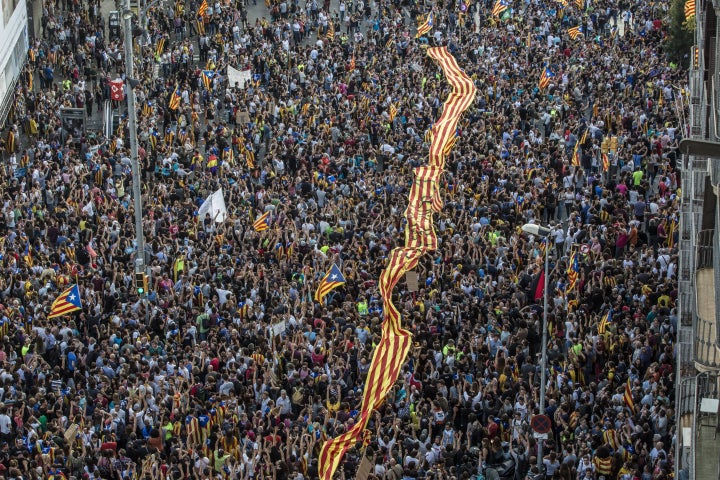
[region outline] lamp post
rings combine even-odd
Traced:
[[[525,224],[520,228],[526,233],[544,238],[546,242],[544,264],[543,314],[542,322],[541,365],[540,404],[539,408],[541,416],[545,414],[545,401],[547,378],[547,352],[548,330],[548,295],[549,273],[549,253],[550,247],[549,242],[550,228],[534,224]],[[544,445],[542,439],[538,444],[538,453],[537,466],[541,470],[543,466],[543,453]]]
[[[126,7],[122,15],[124,22],[125,77],[127,88],[128,120],[133,189],[132,188],[134,210],[135,230],[137,253],[135,263],[136,273],[145,272],[145,244],[143,230],[140,168],[138,155],[137,124],[134,88],[136,82],[132,81],[134,69],[132,25],[132,15],[129,0],[127,0]]]

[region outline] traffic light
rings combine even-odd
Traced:
[[[143,272],[135,272],[135,284],[138,295],[146,295],[148,292],[148,276]]]

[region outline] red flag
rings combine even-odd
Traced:
[[[536,301],[542,298],[543,298],[545,282],[545,273],[543,269],[538,279],[538,283],[537,284],[534,295],[534,300]]]
[[[110,81],[111,93],[111,100],[116,101],[124,101],[124,95],[123,84],[122,80]]]

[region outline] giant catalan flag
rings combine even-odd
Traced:
[[[319,476],[321,480],[331,480],[346,451],[360,441],[372,412],[381,404],[397,379],[412,342],[412,334],[402,326],[399,311],[392,302],[392,291],[399,280],[406,272],[413,269],[424,254],[437,249],[438,242],[434,227],[433,215],[442,209],[439,186],[446,156],[446,144],[453,140],[460,116],[473,102],[476,92],[473,82],[459,67],[455,59],[445,47],[428,48],[428,55],[437,62],[444,72],[452,89],[445,103],[442,115],[432,128],[433,138],[430,148],[428,165],[415,168],[415,179],[410,191],[408,207],[405,212],[407,222],[405,232],[405,246],[396,248],[391,252],[387,266],[379,280],[379,287],[383,300],[383,319],[381,340],[374,351],[363,394],[361,410],[352,428],[338,436],[330,439],[322,445],[319,460]]]

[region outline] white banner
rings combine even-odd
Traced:
[[[241,71],[234,68],[228,65],[227,70],[228,84],[230,88],[236,87],[236,83],[239,88],[245,89],[246,85],[246,82],[250,82],[252,79],[252,75],[251,70],[247,70]]]
[[[279,336],[283,334],[285,332],[286,328],[286,324],[285,320],[283,320],[271,326],[271,332],[273,337]]]
[[[227,217],[227,212],[224,200],[222,188],[220,188],[206,199],[200,207],[198,211],[198,218],[200,222],[204,221],[206,214],[209,214],[212,219],[217,223],[224,222]]]

